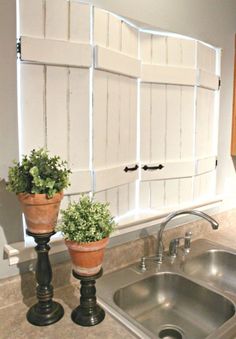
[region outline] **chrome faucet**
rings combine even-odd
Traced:
[[[217,221],[205,213],[200,211],[194,210],[179,210],[181,211],[174,212],[168,215],[166,219],[161,223],[159,231],[157,237],[157,255],[156,253],[157,261],[158,263],[162,263],[164,250],[163,242],[162,238],[165,227],[171,220],[177,216],[185,214],[190,214],[198,216],[203,218],[209,222],[214,230],[218,229],[219,225]]]

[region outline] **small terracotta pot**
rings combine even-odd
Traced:
[[[68,248],[71,258],[72,262],[73,270],[80,275],[88,276],[97,274],[100,270],[102,265],[106,245],[108,244],[109,239],[108,237],[101,240],[93,242],[85,243],[78,243],[73,241],[65,240],[65,243]]]
[[[35,194],[21,193],[17,194],[18,198],[20,202],[23,213],[24,213],[27,226],[27,228],[30,232],[40,234],[49,233],[53,231],[57,222],[58,215],[61,201],[63,197],[63,191],[55,194],[52,198],[48,198],[46,194]]]

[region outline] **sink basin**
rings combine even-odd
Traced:
[[[184,272],[190,276],[203,280],[212,285],[220,289],[225,292],[230,292],[236,294],[236,255],[226,251],[212,249],[193,258],[188,259],[183,266]]]
[[[172,273],[160,273],[148,277],[117,290],[114,294],[114,302],[118,307],[151,333],[155,338],[190,339],[204,339],[234,315],[235,311],[234,305],[226,298],[178,274]]]

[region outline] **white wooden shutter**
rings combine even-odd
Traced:
[[[136,169],[137,164],[136,157],[137,104],[137,77],[140,76],[140,62],[138,59],[138,31],[112,14],[94,7],[94,33],[95,55],[95,65],[93,91],[93,154],[94,176],[94,188],[97,199],[111,202],[111,210],[116,215],[121,215],[134,208],[135,194],[135,181],[138,177],[138,170],[130,171],[125,170],[132,168]]]
[[[142,64],[140,109],[141,117],[141,139],[140,143],[141,149],[141,189],[140,204],[141,208],[153,208],[158,209],[192,200],[192,179],[195,170],[194,157],[194,86],[196,81],[195,60],[195,41],[142,33],[140,39]],[[151,169],[145,171],[145,165]]]
[[[167,36],[160,36],[147,33],[141,33],[140,40],[141,59],[142,59],[140,108],[141,120],[141,139],[140,143],[141,153],[141,165],[140,204],[141,208],[160,208],[179,205],[209,196],[209,192],[213,193],[213,180],[209,180],[209,173],[205,179],[200,178],[205,172],[215,171],[215,155],[213,151],[215,132],[215,118],[214,101],[215,91],[218,87],[219,78],[215,73],[215,60],[216,54],[215,50],[193,40],[183,39]],[[202,184],[202,180],[208,181],[205,191]]]
[[[63,159],[67,160],[72,171],[71,180],[71,187],[67,190],[67,194],[76,194],[92,190],[92,176],[89,167],[90,156],[89,137],[89,90],[90,86],[89,79],[89,68],[92,64],[92,47],[90,43],[90,5],[62,0],[20,0],[20,27],[21,49],[20,79],[21,97],[20,117],[22,129],[21,141],[23,154],[29,153],[32,148],[47,147],[51,153],[60,155]]]
[[[215,94],[219,86],[219,77],[216,73],[216,50],[206,45],[193,40],[141,32],[120,18],[106,11],[96,8],[92,11],[88,4],[64,0],[20,0],[21,65],[20,69],[21,101],[20,123],[22,128],[21,145],[21,153],[29,153],[31,149],[45,146],[53,153],[59,154],[63,159],[67,160],[73,172],[71,179],[72,185],[67,192],[74,200],[78,199],[77,194],[83,192],[94,191],[96,199],[110,202],[113,215],[121,215],[134,209],[136,197],[139,191],[140,207],[157,209],[174,206],[205,198],[214,194],[215,180],[216,149],[214,143],[216,132]],[[140,145],[137,145],[137,113],[140,109]],[[140,148],[140,164],[137,163],[137,147]],[[136,183],[140,175],[140,190],[136,190]],[[139,100],[141,107],[136,107]]]

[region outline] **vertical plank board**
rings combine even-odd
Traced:
[[[171,179],[165,181],[165,206],[168,207],[177,206],[179,202],[179,179]]]
[[[67,160],[68,134],[68,121],[67,114],[68,104],[67,100],[68,80],[68,69],[64,67],[47,66],[46,93],[46,116],[47,122],[47,146],[49,150],[52,154],[56,154],[61,155],[62,159]]]
[[[122,43],[122,52],[124,52],[126,54],[136,58],[138,57],[138,30],[133,27],[132,27],[125,22],[122,22],[122,37],[121,35]]]
[[[107,202],[106,196],[106,192],[104,191],[100,191],[102,192],[96,192],[94,195],[94,200],[97,201],[105,203]]]
[[[109,20],[108,29],[108,47],[112,49],[120,51],[121,49],[121,20],[119,19],[115,16],[113,14],[109,13],[108,22]]]
[[[142,209],[149,209],[150,207],[151,202],[150,199],[151,194],[150,189],[150,182],[144,181],[145,182],[140,182],[140,193],[139,208]]]
[[[170,37],[167,37],[167,55],[168,65],[181,65],[182,61],[181,44],[181,39],[176,38],[172,37],[168,36]]]
[[[136,188],[136,182],[132,182],[134,183],[130,183],[129,186],[128,190],[129,192],[129,211],[131,211],[135,209],[136,207],[136,193],[137,195]]]
[[[216,50],[213,48],[211,48],[210,55],[210,66],[211,64],[210,68],[212,73],[216,74]]]
[[[154,64],[165,65],[167,62],[167,37],[163,36],[159,36],[154,34],[152,36],[152,64]]]
[[[150,188],[151,192],[150,197],[150,207],[153,209],[159,210],[163,208],[164,206],[164,181],[162,180],[158,181],[151,181],[150,184]]]
[[[106,191],[106,199],[109,204],[109,208],[112,215],[113,216],[115,217],[118,216],[118,188],[114,188]]]
[[[165,160],[165,152],[166,120],[166,86],[164,85],[152,84],[151,87],[152,92],[151,99],[151,116],[150,120],[151,120],[150,124],[151,130],[150,142],[151,146],[151,162],[155,163],[159,161],[161,162]]]
[[[167,85],[167,114],[166,137],[166,160],[180,160],[180,148],[181,150],[180,143],[180,122],[181,100],[180,102],[181,96],[180,86]]]
[[[194,154],[194,88],[189,86],[181,86],[181,141],[181,159],[189,159],[193,158]]]
[[[181,60],[184,67],[195,67],[196,63],[196,41],[193,40],[183,39],[181,41]]]
[[[94,82],[93,87],[94,85],[93,96],[93,164],[94,168],[104,168],[106,161],[106,156],[107,134],[107,73],[102,71],[94,70]]]
[[[71,169],[89,169],[89,69],[70,68],[70,78],[69,107],[69,156],[68,158]]]
[[[128,185],[121,185],[123,186],[119,186],[118,191],[118,215],[121,216],[128,212],[129,204],[129,198],[128,189]]]
[[[183,178],[179,179],[179,203],[182,204],[191,203],[193,200],[193,178],[191,177],[189,178]]]
[[[129,110],[130,108],[129,117],[130,121],[129,126],[129,158],[131,163],[136,163],[137,140],[137,80],[135,79],[129,79],[129,89],[130,105]]]
[[[140,54],[142,62],[143,63],[145,63],[150,64],[152,59],[151,55],[152,55],[151,37],[151,34],[142,32],[140,32]]]
[[[68,26],[68,6],[69,2],[65,0],[46,0],[46,27],[45,32],[46,38],[53,39],[64,40],[68,40],[69,27]]]
[[[119,144],[119,161],[120,163],[124,163],[129,162],[129,136],[130,130],[129,126],[130,120],[129,116],[130,110],[129,83],[129,79],[123,76],[120,76],[120,117]]]
[[[71,1],[73,2],[70,2],[70,31],[69,36],[71,41],[78,42],[84,42],[89,43],[90,39],[90,19],[91,21],[90,12],[90,5],[76,2]]]
[[[215,92],[211,90],[207,90],[206,88],[206,95],[207,97],[206,106],[208,113],[208,127],[207,132],[208,136],[207,151],[209,155],[213,155],[215,154],[216,144],[215,134],[217,122],[216,119],[215,100]]]
[[[212,110],[209,106],[209,96],[211,91],[203,88],[198,88],[197,91],[197,98],[196,121],[196,156],[198,157],[202,157],[209,156],[209,152],[211,143],[209,139],[209,136],[211,132],[208,130],[212,128],[213,121],[210,121],[210,114],[209,109]]]
[[[44,35],[44,8],[43,1],[41,0],[20,0],[19,3],[20,28],[20,36],[25,35],[27,36],[38,37],[42,38]]]
[[[106,163],[106,156],[107,134],[107,73],[100,71],[94,70],[94,82],[93,87],[94,85],[93,98],[93,164],[94,168],[103,168]]]
[[[22,127],[21,134],[22,146],[22,150],[23,154],[29,154],[33,148],[39,148],[45,146],[45,136],[44,101],[44,66],[38,65],[22,64],[20,70],[21,94],[21,119]]]
[[[215,171],[210,171],[212,172],[202,174],[197,176],[196,187],[196,191],[195,195],[197,195],[197,199],[200,200],[205,200],[213,196],[214,191],[213,184],[213,172]]]
[[[105,11],[98,8],[94,8],[94,44],[96,45],[100,45],[106,47],[108,46],[108,12]]]
[[[150,113],[151,91],[151,85],[149,84],[141,84],[140,95],[140,122],[141,120],[140,129],[140,150],[141,162],[144,163],[146,162],[149,163],[151,159],[150,151],[150,140],[151,136],[150,132],[151,128]]]
[[[110,166],[118,164],[118,157],[119,135],[119,98],[120,76],[109,73],[108,76],[108,99],[107,108],[108,112],[107,117],[107,144],[106,153],[107,151],[106,158],[107,163]]]
[[[200,42],[198,42],[197,47],[197,66],[200,68],[205,70],[209,72],[215,73],[216,69],[216,53],[214,49]]]

